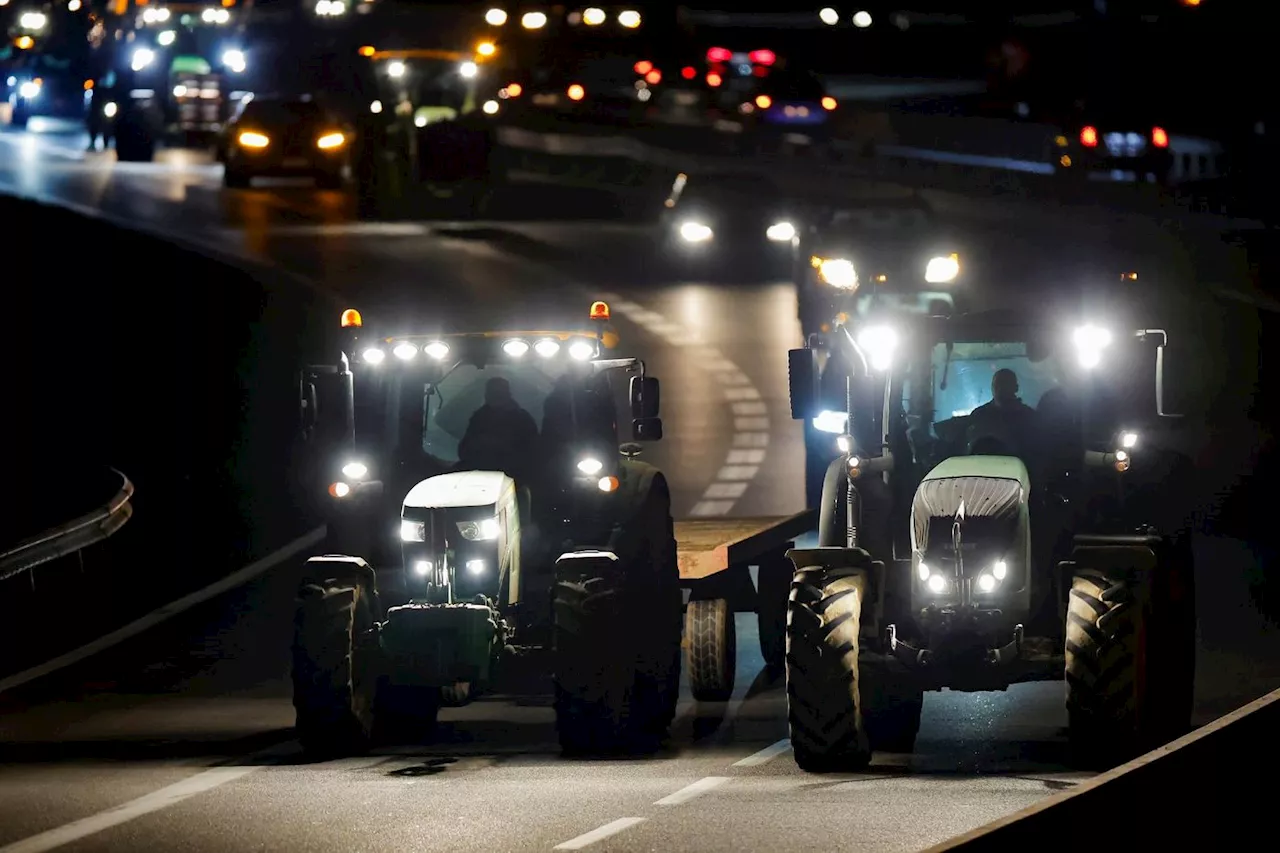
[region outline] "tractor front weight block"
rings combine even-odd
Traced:
[[[481,686],[491,682],[495,646],[502,641],[497,616],[493,608],[478,604],[460,604],[438,605],[411,603],[389,609],[380,634],[391,683],[405,686],[446,687],[462,681]]]

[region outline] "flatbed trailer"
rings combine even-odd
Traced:
[[[738,612],[757,612],[762,656],[771,672],[781,673],[785,660],[785,636],[787,601],[794,568],[787,555],[798,537],[816,528],[816,511],[810,510],[787,516],[683,520],[674,524],[681,584],[686,596],[684,639],[685,665],[694,699],[707,702],[726,701],[734,691],[737,643],[734,616]],[[757,578],[753,585],[750,568],[757,568]]]

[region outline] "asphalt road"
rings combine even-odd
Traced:
[[[1085,777],[1066,768],[1061,685],[1024,685],[999,694],[929,694],[916,755],[882,755],[867,773],[818,778],[799,773],[786,750],[782,685],[763,682],[752,620],[740,615],[738,692],[726,706],[683,705],[668,752],[636,761],[568,761],[558,757],[549,703],[543,696],[495,697],[442,714],[442,729],[430,743],[406,744],[360,759],[303,765],[291,739],[286,660],[296,566],[287,564],[106,653],[0,696],[0,851],[159,849],[537,850],[568,844],[603,850],[696,849],[706,851],[840,846],[855,850],[917,850],[1034,802]],[[352,224],[349,203],[342,195],[287,187],[223,193],[217,169],[173,155],[155,166],[116,166],[106,154],[81,155],[74,140],[0,135],[0,189],[78,205],[291,271],[367,312],[417,324],[577,316],[592,295],[612,298],[624,347],[643,356],[663,379],[668,439],[650,453],[673,477],[677,514],[782,514],[800,506],[801,442],[787,411],[784,350],[798,339],[793,294],[772,276],[726,281],[673,277],[657,264],[648,236],[635,224]],[[1243,579],[1254,558],[1242,542],[1207,538],[1199,541],[1201,637],[1196,719],[1205,722],[1280,684],[1280,637],[1252,612]],[[1062,258],[1084,254],[1063,235],[1097,232],[1099,253],[1121,254],[1141,245],[1148,263],[1178,267],[1188,255],[1157,228],[1117,234],[1113,222],[993,221],[986,211],[959,222],[976,235],[998,232],[1001,252]],[[725,398],[722,375],[743,374],[758,396]],[[104,259],[104,276],[114,279],[144,259]],[[731,453],[763,448],[744,472]]]

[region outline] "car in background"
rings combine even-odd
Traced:
[[[1172,177],[1174,158],[1167,124],[1135,104],[1113,105],[1080,103],[1068,118],[1061,134],[1055,139],[1058,161],[1055,165],[1060,175],[1088,178],[1092,174],[1104,173],[1127,180],[1167,184]]]
[[[785,197],[774,183],[766,177],[746,173],[680,174],[676,177],[659,217],[660,236],[665,256],[691,267],[726,266],[738,260],[760,267],[787,269],[793,262],[795,241],[802,228],[805,214],[798,202]]]
[[[826,332],[837,313],[864,318],[882,312],[946,315],[962,309],[967,280],[960,249],[923,199],[913,193],[900,196],[841,202],[815,214],[796,239],[796,285],[802,331],[807,334]]]
[[[26,128],[32,118],[53,118],[80,123],[84,120],[88,98],[83,76],[67,61],[51,56],[37,53],[23,56],[9,68],[3,80],[5,97],[10,109],[10,124],[17,128]]]
[[[255,97],[243,103],[227,127],[219,144],[218,156],[225,164],[224,185],[230,188],[247,188],[254,178],[279,177],[312,177],[320,188],[334,189],[341,188],[350,160],[349,152],[354,138],[353,132],[340,117],[307,95],[295,97]]]
[[[823,139],[830,116],[837,107],[836,99],[829,94],[825,86],[815,74],[805,70],[785,68],[759,80],[750,96],[738,106],[745,128],[775,139],[781,134],[816,141]]]

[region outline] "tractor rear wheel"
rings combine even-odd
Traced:
[[[305,753],[317,757],[332,757],[359,753],[368,747],[372,733],[378,680],[377,602],[372,569],[361,563],[331,563],[329,577],[313,577],[303,582],[297,596],[292,657],[293,702],[296,710],[296,731]],[[358,569],[368,569],[368,577]]]

